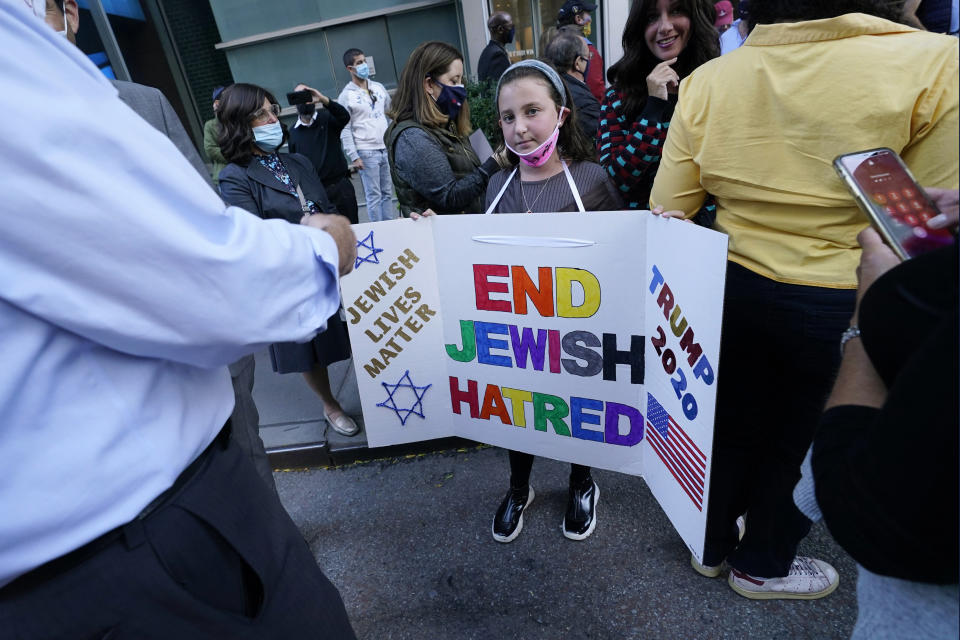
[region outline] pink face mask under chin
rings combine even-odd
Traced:
[[[558,124],[551,136],[540,145],[534,149],[526,153],[522,153],[514,149],[508,144],[505,143],[506,148],[515,154],[521,162],[530,167],[539,167],[546,163],[555,149],[559,134],[559,129],[562,122],[558,120]]]

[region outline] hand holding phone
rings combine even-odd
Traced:
[[[300,104],[306,104],[312,102],[314,97],[312,93],[308,90],[301,90],[287,93],[287,100],[289,105],[294,106]]]
[[[836,170],[860,206],[895,253],[902,259],[907,259],[934,249],[952,244],[955,239],[951,231],[926,224],[940,213],[935,203],[913,178],[908,169],[896,153],[890,149],[880,148],[837,156],[833,163]]]

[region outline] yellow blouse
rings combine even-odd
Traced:
[[[958,38],[928,33],[863,14],[849,14],[834,19],[757,26],[741,48],[701,66],[682,82],[650,203],[694,215],[709,192],[717,200],[717,229],[729,235],[729,259],[759,274],[781,282],[836,288],[855,288],[860,253],[855,236],[869,223],[831,167],[836,155],[879,147],[897,150],[922,186],[958,187]]]

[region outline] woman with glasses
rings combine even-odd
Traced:
[[[287,130],[279,121],[280,107],[271,93],[255,85],[240,83],[228,87],[221,95],[218,116],[221,126],[218,142],[224,156],[229,163],[220,173],[220,192],[226,203],[246,209],[265,219],[277,219],[298,225],[304,215],[320,213],[337,215],[337,210],[330,202],[314,167],[306,157],[299,154],[277,153],[287,138]],[[350,357],[351,353],[346,326],[338,312],[327,320],[326,329],[308,343],[276,343],[269,346],[274,371],[281,373],[302,372],[309,386],[322,398],[326,422],[337,432],[347,436],[355,435],[360,429],[354,420],[347,415],[334,397],[330,387],[327,366]]]

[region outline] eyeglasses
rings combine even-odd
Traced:
[[[280,105],[274,103],[270,105],[269,109],[265,108],[261,108],[254,112],[250,117],[251,121],[256,122],[269,120],[271,116],[279,118],[281,111]]]

